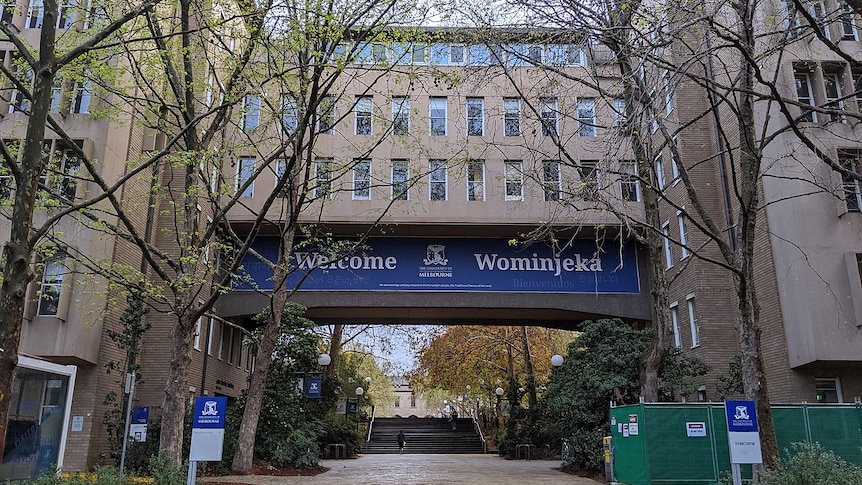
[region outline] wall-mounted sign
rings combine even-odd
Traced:
[[[686,435],[689,437],[706,437],[707,435],[705,422],[686,422]]]
[[[352,251],[334,255],[298,242],[290,259],[291,272],[286,285],[294,287],[307,275],[301,286],[302,290],[421,291],[484,292],[601,293],[637,294],[640,290],[635,244],[629,242],[620,247],[618,242],[608,240],[600,248],[594,240],[577,240],[572,245],[557,251],[549,245],[537,244],[527,247],[511,246],[508,240],[487,238],[372,238]],[[235,290],[272,289],[270,265],[250,254],[243,259],[243,276],[232,283]],[[274,264],[280,241],[274,237],[259,237],[253,247],[263,257]]]

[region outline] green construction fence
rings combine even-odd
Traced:
[[[731,473],[725,414],[723,403],[701,403],[695,404],[663,403],[619,406],[610,409],[612,458],[615,482],[627,485],[715,485],[723,475]],[[855,405],[773,405],[772,409],[778,443],[783,459],[794,442],[815,442],[851,463],[862,464],[862,407]],[[742,465],[743,479],[751,476],[750,466]]]

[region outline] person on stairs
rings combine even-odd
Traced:
[[[457,421],[458,415],[457,411],[453,410],[451,416],[451,429],[454,430],[457,428]]]
[[[406,443],[406,439],[403,430],[400,430],[397,436],[397,441],[399,449],[399,454],[403,454],[403,450]]]

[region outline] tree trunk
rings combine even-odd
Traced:
[[[171,331],[171,357],[168,376],[165,386],[165,394],[162,406],[162,418],[160,440],[160,449],[167,454],[173,464],[180,465],[183,461],[182,453],[183,445],[183,430],[187,399],[189,391],[188,384],[188,371],[191,361],[191,354],[193,346],[193,334],[195,327],[195,320],[191,318],[191,314],[188,312],[183,315],[179,316],[177,324]]]
[[[334,324],[330,345],[329,353],[331,360],[330,365],[326,367],[325,378],[333,378],[336,374],[336,360],[341,352],[341,347],[344,329],[344,324]]]
[[[34,66],[34,84],[32,92],[31,109],[24,140],[19,172],[14,173],[16,187],[13,205],[9,239],[3,247],[3,280],[0,286],[0,450],[4,450],[13,385],[15,378],[27,287],[33,277],[30,264],[34,241],[30,240],[40,175],[45,171],[46,155],[44,151],[44,143],[47,117],[50,110],[50,102],[56,73],[54,47],[56,31],[49,26],[55,25],[58,8],[56,0],[45,0],[45,28],[41,29],[39,60],[38,66]]]
[[[537,402],[537,396],[534,371],[529,345],[526,326],[522,325],[520,328],[520,333],[522,344],[522,352],[524,357],[525,385],[528,395],[528,401],[530,409],[535,409]]]
[[[269,314],[266,321],[264,333],[257,351],[254,372],[251,377],[247,398],[239,431],[237,449],[233,458],[231,470],[236,473],[245,473],[253,466],[254,447],[258,422],[264,394],[268,371],[272,362],[272,355],[280,334],[283,312],[290,292],[284,283],[288,274],[287,263],[292,250],[295,229],[290,229],[282,235],[282,246],[274,273],[273,280],[275,287],[272,295]]]

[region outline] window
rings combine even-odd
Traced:
[[[426,63],[427,47],[425,44],[412,44],[410,47],[410,60],[412,64],[419,65]]]
[[[598,171],[597,169],[598,161],[594,160],[581,160],[578,169],[581,179],[581,189],[582,195],[585,200],[595,200],[598,196]]]
[[[662,154],[658,153],[654,161],[655,171],[656,184],[660,191],[665,188],[666,184],[664,171]]]
[[[476,66],[483,66],[490,65],[491,58],[489,50],[485,45],[469,45],[469,64]]]
[[[521,102],[519,98],[503,98],[504,120],[504,136],[518,136],[521,132],[520,122],[521,116]]]
[[[508,160],[504,162],[505,188],[505,201],[519,201],[524,199],[523,186],[523,166],[521,161],[516,161]]]
[[[669,228],[669,221],[665,221],[662,225],[661,230],[662,228],[663,240],[664,252],[666,263],[666,269],[672,268],[674,264],[673,259],[670,237]]]
[[[373,44],[371,47],[371,59],[374,64],[386,64],[388,61],[388,52],[386,46],[382,44]]]
[[[810,12],[822,34],[826,39],[830,39],[829,28],[829,22],[826,17],[826,12],[824,2],[823,0],[812,0],[810,6]]]
[[[207,340],[207,354],[212,355],[214,327],[215,322],[213,318],[210,318],[208,323]]]
[[[366,159],[367,160],[355,160],[353,168],[353,200],[370,200],[371,198],[370,190],[371,184],[371,180],[370,171],[371,161]]]
[[[542,169],[544,196],[544,201],[556,201],[560,200],[561,184],[561,179],[560,164],[558,161],[546,160],[542,162]]]
[[[14,179],[8,166],[5,161],[0,160],[0,199],[7,200],[11,198],[14,185]]]
[[[447,132],[447,97],[431,97],[429,100],[429,118],[430,136],[446,136]]]
[[[467,98],[466,102],[467,120],[467,136],[484,136],[484,98]]]
[[[540,114],[542,125],[542,134],[545,136],[555,136],[559,133],[558,128],[558,103],[556,98],[544,98],[540,100]]]
[[[315,180],[316,184],[314,188],[314,197],[319,198],[332,199],[332,159],[324,158],[318,158],[315,162]]]
[[[44,20],[44,7],[43,0],[31,0],[28,11],[28,15],[26,25],[27,28],[41,28]]]
[[[229,327],[223,322],[220,322],[219,326],[220,330],[219,335],[219,343],[217,357],[221,360],[223,359],[225,347],[226,339],[228,336],[227,332],[229,331]]]
[[[254,95],[246,95],[242,101],[242,120],[241,122],[243,131],[250,132],[258,128],[260,121],[261,97]]]
[[[862,112],[862,70],[855,70],[855,68],[852,72],[853,89],[855,93],[855,97],[857,109],[857,111]]]
[[[66,270],[65,265],[66,253],[56,253],[45,260],[38,298],[38,302],[37,315],[44,316],[54,316],[58,314],[60,298],[64,277]]]
[[[433,201],[443,201],[447,200],[448,183],[447,162],[444,160],[429,160],[429,199]]]
[[[77,114],[88,114],[92,96],[92,81],[84,81],[75,83],[71,108],[71,112]]]
[[[58,19],[57,26],[58,29],[67,29],[71,27],[75,20],[74,9],[77,6],[75,0],[61,0],[59,3]]]
[[[410,126],[410,103],[408,98],[404,97],[397,97],[392,99],[392,113],[393,133],[396,135],[405,135],[409,134]]]
[[[256,159],[253,157],[244,157],[239,159],[238,163],[236,189],[238,191],[242,190],[240,198],[249,198],[253,197],[254,182],[249,183],[243,190],[243,186],[254,176]]]
[[[677,211],[678,224],[679,230],[679,240],[681,247],[681,259],[687,258],[690,254],[688,247],[688,234],[686,221],[684,213],[681,211]]]
[[[674,344],[675,348],[680,349],[682,348],[682,344],[680,332],[679,328],[678,315],[678,302],[673,302],[670,306],[670,314],[673,332],[674,340]]]
[[[821,403],[839,403],[843,402],[843,398],[839,378],[815,378],[815,382],[816,402]]]
[[[862,183],[859,181],[847,175],[842,175],[842,184],[847,210],[851,212],[859,212],[862,208]],[[862,173],[862,151],[858,150],[838,150],[838,162],[844,168],[849,171],[854,171],[857,173]]]
[[[203,316],[200,316],[196,322],[194,337],[194,350],[200,350],[201,337],[202,325]]]
[[[287,169],[287,159],[276,159],[275,184],[277,188]],[[289,175],[288,178],[284,183],[281,190],[278,194],[278,197],[284,198],[289,196],[290,194],[292,182]]]
[[[839,73],[824,73],[824,84],[826,99],[826,108],[834,110],[843,111],[844,109],[844,105],[842,100],[843,96]],[[839,112],[829,114],[831,121],[835,121],[846,122],[844,115]]]
[[[791,38],[797,35],[800,28],[800,18],[795,5],[794,0],[782,0],[782,5],[784,16],[784,25],[787,37]]]
[[[55,79],[54,83],[52,87],[52,93],[50,103],[50,113],[55,114],[59,113],[62,100],[63,92],[63,82],[59,79]]]
[[[0,3],[0,24],[10,25],[12,21],[15,12],[16,2],[13,0],[2,0]]]
[[[804,107],[807,106],[813,106],[813,96],[812,94],[809,73],[805,72],[801,72],[794,75],[798,103],[801,105],[802,113],[799,119],[800,121],[809,122],[817,122],[817,114],[813,111]]]
[[[484,190],[484,162],[480,160],[470,160],[467,164],[467,201],[483,201],[485,197]]]
[[[841,11],[840,17],[841,25],[842,40],[857,41],[859,40],[857,29],[857,25],[855,19],[855,15],[852,7],[845,1],[839,3],[839,7]]]
[[[401,398],[400,396],[396,396],[395,402],[394,403],[394,407],[396,408],[400,408],[400,404]]]
[[[672,174],[673,178],[672,180],[672,184],[678,183],[680,179],[680,174],[678,161],[676,159],[674,150],[679,150],[678,138],[675,135],[672,139],[671,147],[669,147],[671,163]]]
[[[296,100],[289,96],[282,97],[281,120],[280,127],[283,133],[289,135],[294,133],[298,126],[298,106]]]
[[[59,175],[59,184],[54,189],[64,197],[69,200],[75,199],[81,163],[81,159],[71,150],[65,150],[62,154],[58,162],[57,170]]]
[[[333,134],[336,120],[336,100],[334,96],[327,96],[319,101],[317,112],[317,121],[319,134]]]
[[[411,393],[410,400],[411,404],[411,408],[415,408],[416,406],[416,398],[415,393]]]
[[[393,200],[409,200],[409,187],[410,183],[409,178],[409,166],[407,160],[393,160],[391,170],[391,196]]]
[[[555,66],[560,66],[583,65],[583,53],[579,46],[564,44],[553,44],[547,46],[546,57],[545,61],[548,65]]]
[[[627,110],[626,103],[624,99],[617,98],[613,100],[614,117],[614,121],[613,126],[621,132],[626,128],[627,124]]]
[[[355,113],[355,135],[371,135],[373,131],[373,98],[370,96],[360,96],[356,98]]]
[[[449,45],[449,53],[448,60],[449,65],[460,65],[464,64],[465,58],[465,45]]]
[[[582,137],[596,137],[595,100],[592,98],[580,98],[577,102],[577,116],[579,124],[578,135]]]
[[[633,162],[627,162],[625,161],[620,163],[620,180],[621,192],[623,200],[635,202],[640,200],[640,189],[637,171],[637,165]]]
[[[697,319],[695,299],[694,293],[686,296],[687,306],[689,317],[691,336],[691,344],[692,348],[696,347],[700,344],[699,331],[699,327]]]
[[[665,100],[665,110],[667,115],[671,114],[674,109],[673,91],[669,72],[665,71],[662,77],[664,90]]]

